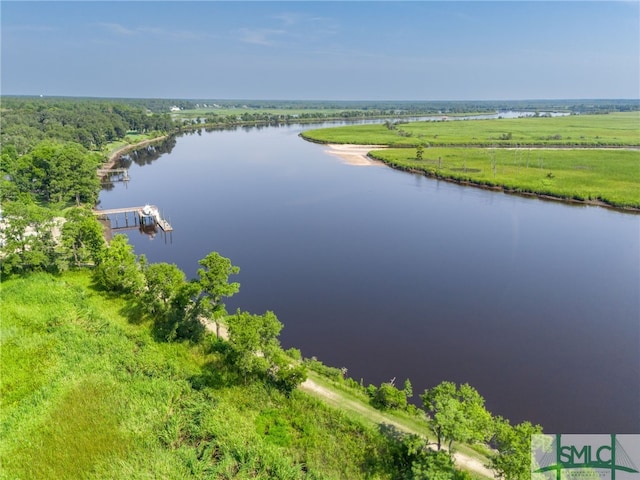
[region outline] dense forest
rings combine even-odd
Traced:
[[[304,359],[298,350],[283,350],[277,338],[283,327],[275,313],[226,312],[224,301],[241,287],[230,279],[239,269],[214,251],[201,260],[196,279],[188,279],[174,264],[149,264],[144,256],[137,256],[124,236],[115,235],[107,244],[102,226],[92,212],[101,186],[96,171],[114,149],[136,137],[148,139],[179,133],[185,120],[167,113],[171,106],[187,109],[199,107],[200,101],[2,98],[1,242],[3,306],[2,371],[1,460],[10,478],[98,478],[163,476],[167,478],[337,478],[450,479],[480,477],[458,466],[452,453],[471,444],[497,476],[510,479],[529,478],[530,436],[542,429],[527,422],[515,426],[487,411],[482,396],[471,386],[445,382],[424,390],[416,403],[411,382],[363,386],[316,359]],[[312,399],[298,387],[312,374],[387,415],[402,414],[417,426],[415,432],[403,431],[383,422],[374,426]],[[492,102],[358,103],[333,102],[328,105],[352,112],[368,110],[377,112],[482,111],[499,107]],[[565,107],[608,111],[638,108],[637,102],[564,102]],[[309,108],[309,114],[321,114],[322,103],[245,102],[255,109]],[[552,103],[525,102],[504,108],[548,108]],[[59,455],[47,453],[55,440]]]
[[[40,270],[59,272],[69,267],[95,263],[98,253],[95,246],[103,232],[90,210],[96,203],[101,186],[96,170],[107,158],[111,146],[126,139],[129,134],[145,133],[153,137],[176,131],[176,123],[167,115],[148,114],[142,107],[105,101],[27,98],[2,98],[2,111],[0,181],[0,200],[2,204],[2,271],[4,275]]]

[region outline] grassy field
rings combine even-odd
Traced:
[[[581,201],[601,201],[612,206],[640,208],[640,152],[627,150],[574,150],[517,149],[441,148],[425,148],[422,161],[416,158],[416,149],[390,149],[372,151],[370,155],[394,167],[428,174],[432,176],[491,187],[499,187],[513,192],[531,193]]]
[[[2,281],[1,338],[0,478],[12,479],[213,478],[311,479],[372,478],[392,478],[390,445],[376,425],[363,422],[351,414],[330,407],[298,390],[288,397],[263,382],[243,382],[228,372],[222,359],[224,345],[214,338],[204,344],[168,343],[155,340],[151,323],[136,316],[136,303],[97,292],[91,287],[90,272],[74,272],[55,277],[46,273]]]
[[[347,126],[306,131],[301,135],[306,139],[323,143],[372,144],[395,146],[416,146],[421,144],[425,146],[566,146],[570,147],[629,146],[640,146],[640,112],[600,115],[579,115],[559,117],[532,117],[513,119],[472,120],[454,121],[399,123],[392,130],[383,124]]]
[[[101,151],[108,157],[124,147],[146,141],[152,140],[158,136],[157,131],[150,134],[128,133],[124,139],[119,141],[109,142],[102,147]]]
[[[640,121],[640,113],[634,112],[603,115],[435,122],[420,122],[395,125],[392,129],[384,125],[363,125],[313,130],[302,133],[304,138],[323,143],[373,144],[400,147],[374,151],[369,155],[394,167],[449,180],[505,190],[518,193],[542,195],[568,200],[588,202],[622,208],[640,209]]]
[[[227,384],[208,370],[217,360],[205,347],[155,342],[146,326],[126,320],[130,306],[120,299],[110,299],[91,291],[86,272],[55,278],[45,274],[2,282],[2,405],[0,421],[2,477],[23,479],[108,478],[234,478],[301,478],[301,465],[318,472],[318,478],[339,478],[342,470],[360,478],[366,455],[376,448],[377,435],[302,394],[291,400],[260,385]]]

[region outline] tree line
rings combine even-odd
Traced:
[[[85,100],[77,99],[4,97],[2,103],[2,128],[0,137],[3,147],[13,146],[18,155],[26,154],[38,141],[48,139],[64,142],[75,142],[88,149],[99,149],[107,143],[124,138],[128,132],[146,133],[155,131],[166,132],[176,129],[176,124],[168,113],[153,114],[140,106],[104,100]]]
[[[0,140],[2,147],[0,151],[0,202],[31,201],[41,204],[55,204],[59,206],[70,203],[95,205],[101,185],[95,171],[106,156],[103,150],[109,143],[122,140],[130,133],[145,133],[155,137],[175,131],[179,125],[167,114],[151,114],[142,107],[108,101],[94,101],[71,99],[24,98],[11,97],[3,98]]]
[[[200,260],[196,278],[189,281],[175,264],[161,263],[149,264],[143,254],[138,257],[124,235],[117,235],[100,251],[93,275],[96,286],[103,290],[129,296],[134,304],[136,318],[147,316],[152,320],[156,338],[161,341],[186,341],[200,344],[213,335],[215,347],[224,358],[225,372],[245,384],[249,382],[266,382],[289,396],[306,378],[307,367],[317,369],[318,363],[303,361],[300,352],[295,349],[283,350],[278,339],[282,325],[274,313],[254,314],[239,310],[230,314],[226,311],[224,300],[239,292],[240,283],[230,281],[230,277],[239,273],[239,268],[217,252],[212,252]],[[467,384],[459,385],[446,381],[421,393],[422,408],[418,409],[407,401],[414,394],[411,382],[406,379],[402,389],[395,387],[394,382],[386,382],[377,387],[371,385],[365,389],[373,406],[382,410],[406,410],[425,421],[435,438],[435,446],[423,437],[391,430],[383,432],[388,440],[397,478],[418,479],[467,479],[467,475],[456,470],[452,455],[454,444],[489,445],[492,449],[489,466],[501,477],[507,479],[529,479],[530,471],[529,461],[531,435],[542,433],[542,427],[526,422],[516,425],[501,417],[495,417],[485,408],[485,401],[476,389]],[[336,370],[336,377],[343,378],[346,371],[324,366],[325,371]],[[352,379],[348,384],[354,386]]]
[[[253,379],[268,381],[287,394],[297,387],[306,377],[304,364],[292,361],[288,354],[281,348],[278,338],[282,325],[273,312],[268,311],[260,316],[239,310],[229,316],[222,301],[239,291],[240,283],[228,281],[230,276],[239,273],[239,267],[232,265],[231,260],[213,251],[200,260],[196,279],[187,281],[184,273],[174,264],[162,263],[148,264],[144,255],[136,256],[125,235],[116,235],[101,253],[93,272],[96,286],[104,290],[132,296],[135,300],[137,312],[142,316],[146,315],[153,319],[156,337],[163,341],[189,341],[195,343],[201,342],[207,332],[207,325],[219,338],[228,337],[228,342],[223,350],[228,364],[245,383]],[[227,330],[227,335],[221,335],[221,330]]]
[[[78,211],[70,210],[71,205],[93,207],[97,201],[101,185],[96,171],[106,156],[102,148],[110,142],[121,140],[132,132],[165,134],[176,130],[177,125],[168,114],[158,115],[147,112],[143,107],[104,100],[29,98],[7,97],[2,100],[2,121],[0,125],[0,200],[2,207],[0,214],[0,252],[3,274],[22,273],[36,270],[61,271],[72,265],[95,264],[97,260],[88,245],[95,245],[97,236],[103,235],[101,227],[86,208]]]

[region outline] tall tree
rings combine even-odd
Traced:
[[[147,311],[152,314],[162,316],[166,315],[170,311],[173,299],[179,294],[181,287],[185,284],[186,280],[185,274],[174,264],[162,263],[149,264],[144,270],[146,284],[146,289],[143,295],[143,302]]]
[[[239,291],[240,284],[236,282],[229,283],[229,275],[238,274],[240,270],[238,266],[233,266],[230,259],[222,256],[216,252],[212,252],[198,262],[203,267],[198,269],[198,283],[200,286],[202,296],[200,300],[203,314],[209,316],[216,324],[216,332],[219,337],[219,324],[220,318],[226,315],[225,307],[221,300],[225,297],[230,297]]]
[[[69,142],[64,144],[49,140],[44,140],[34,147],[30,153],[19,158],[12,164],[9,174],[10,178],[21,192],[30,193],[45,201],[60,203],[74,201],[78,204],[81,202],[94,203],[97,198],[100,186],[96,171],[101,159],[100,154],[89,152],[79,144]]]
[[[171,301],[171,307],[168,313],[163,327],[165,339],[169,340],[178,339],[186,339],[196,343],[200,341],[205,331],[205,327],[201,321],[202,311],[202,302],[198,301],[201,290],[197,282],[184,282],[177,290]],[[164,320],[161,317],[157,320]]]
[[[500,478],[507,480],[529,480],[531,477],[531,443],[532,435],[538,434],[542,434],[542,427],[526,422],[513,426],[505,419],[498,417],[495,422],[495,432],[492,443],[496,452],[495,456],[492,456],[490,465]]]
[[[187,340],[196,343],[200,341],[205,331],[205,327],[200,320],[199,304],[197,300],[200,293],[200,286],[193,282],[183,282],[174,292],[170,293],[171,299],[169,305],[165,306],[163,301],[159,301],[156,296],[155,305],[145,304],[144,310],[152,314],[154,321],[154,335],[159,339],[164,341]],[[145,292],[142,299],[145,303],[149,299]]]
[[[256,315],[238,310],[236,314],[228,317],[229,341],[235,353],[234,363],[245,380],[251,375],[265,373],[272,364],[274,359],[280,352],[279,342],[277,338],[282,328],[281,323],[273,312],[268,311],[263,315]]]
[[[476,390],[467,384],[463,384],[458,388],[455,383],[445,381],[433,388],[426,390],[421,397],[424,409],[429,417],[431,428],[437,438],[438,451],[442,448],[443,442],[447,441],[450,450],[453,441],[474,443],[487,439],[491,432],[491,416],[484,406],[484,400]]]
[[[57,255],[53,233],[55,223],[51,211],[37,205],[27,199],[23,201],[10,202],[3,204],[3,219],[0,231],[0,251],[2,255],[2,270],[4,274],[21,273],[37,270],[55,270],[57,266]]]
[[[62,231],[62,243],[67,261],[78,267],[90,263],[96,264],[101,257],[103,250],[106,246],[103,233],[103,228],[91,211],[85,208],[71,208],[66,216],[66,221],[63,226]]]

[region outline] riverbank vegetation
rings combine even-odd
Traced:
[[[607,205],[622,208],[640,209],[640,117],[637,111],[604,115],[587,115],[509,119],[398,123],[353,126],[306,131],[301,135],[306,139],[322,143],[343,143],[387,146],[392,148],[371,151],[370,156],[393,167],[448,180],[485,187],[503,189],[510,192]]]
[[[499,188],[511,192],[553,197],[569,200],[592,202],[621,207],[640,208],[640,151],[626,150],[603,151],[593,150],[487,149],[427,148],[423,150],[422,158],[418,158],[416,150],[399,149],[377,150],[370,153],[371,157],[382,161],[395,168],[489,188]]]
[[[91,276],[85,271],[57,277],[42,273],[3,282],[2,323],[3,335],[2,362],[1,456],[4,476],[10,478],[360,478],[364,477],[393,478],[386,462],[392,460],[389,445],[382,435],[296,390],[288,396],[269,382],[245,381],[226,362],[235,348],[212,337],[200,343],[157,341],[148,320],[130,315],[131,299],[103,294],[91,287]]]
[[[500,427],[512,435],[519,429],[489,415],[478,392],[466,385],[449,391],[446,384],[423,392],[433,410],[407,409],[403,404],[372,402],[383,411],[377,418],[362,412],[368,401],[360,399],[359,415],[340,405],[335,408],[295,387],[304,379],[308,361],[302,363],[299,351],[283,351],[276,339],[282,326],[272,312],[258,315],[240,311],[227,316],[220,299],[238,287],[227,279],[235,270],[229,260],[212,253],[202,260],[198,279],[188,283],[174,265],[147,265],[143,257],[136,257],[122,236],[104,251],[105,270],[122,279],[122,284],[106,282],[100,268],[76,270],[57,275],[42,272],[2,279],[2,403],[0,427],[4,440],[0,448],[4,473],[11,478],[149,478],[390,478],[482,478],[467,463],[470,451],[463,444],[471,433],[497,443]],[[479,466],[489,462],[508,478],[518,478],[495,462],[514,456],[514,441],[508,440],[504,451],[483,449],[483,454],[472,454]],[[229,336],[218,336],[197,319],[204,311],[217,311],[216,319],[224,322]],[[429,430],[456,447],[457,456],[427,440]],[[121,260],[122,271],[110,267],[110,257]],[[524,441],[518,455],[529,445]],[[404,396],[411,387],[406,381]]]
[[[408,379],[399,387],[392,381],[365,387],[337,369],[305,357],[295,349],[284,350],[277,339],[283,326],[274,312],[225,312],[224,300],[238,291],[239,285],[231,280],[239,268],[213,251],[200,261],[197,278],[189,279],[174,264],[149,264],[144,256],[137,256],[124,236],[114,236],[108,244],[92,210],[101,187],[95,170],[117,148],[179,132],[185,123],[163,111],[168,101],[138,101],[2,98],[2,206],[0,255],[2,260],[0,435],[0,457],[6,478],[308,478],[452,479],[483,478],[485,471],[462,461],[471,458],[505,478],[528,478],[529,437],[541,429],[526,422],[514,426],[486,411],[481,394],[469,385],[418,386],[424,392],[416,396]],[[436,147],[420,143],[407,150],[384,150],[388,156],[409,154],[428,167],[471,170],[471,163],[457,166],[454,153],[441,146],[436,160]],[[492,176],[511,166],[549,176],[550,159],[541,163],[521,150],[495,150]],[[381,127],[385,135],[422,138],[419,127],[391,122]],[[597,160],[583,156],[579,164],[597,172]],[[463,104],[474,111],[483,111],[484,105]],[[619,172],[621,192],[625,178],[624,166]],[[617,151],[623,163],[631,152]],[[451,105],[452,115],[463,105]],[[512,138],[521,134],[512,127]]]

